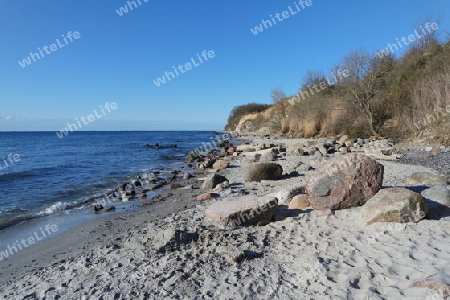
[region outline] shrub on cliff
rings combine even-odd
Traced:
[[[225,130],[234,131],[240,120],[243,116],[251,113],[255,113],[262,112],[272,106],[268,104],[249,103],[251,104],[247,104],[239,106],[234,107],[230,114],[228,118],[228,122],[225,128]]]

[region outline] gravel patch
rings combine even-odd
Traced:
[[[447,177],[450,177],[450,152],[443,152],[436,154],[432,154],[422,149],[410,149],[400,152],[405,156],[399,160],[401,163],[417,165],[428,167],[433,169],[437,171]]]

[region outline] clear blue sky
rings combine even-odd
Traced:
[[[394,0],[362,1],[348,0],[334,1],[312,0],[313,5],[257,35],[249,31],[264,19],[293,7],[296,0],[163,1],[141,0],[142,5],[120,17],[115,10],[127,4],[124,0],[97,1],[87,0],[25,0],[4,2],[0,11],[0,61],[1,65],[0,112],[0,130],[60,130],[69,122],[90,114],[108,101],[118,103],[118,109],[85,126],[86,130],[109,129],[136,129],[140,130],[173,129],[222,129],[233,106],[251,102],[270,103],[270,89],[279,85],[289,94],[295,94],[306,70],[322,70],[328,73],[349,51],[363,47],[371,51],[376,51],[411,33],[419,21],[435,16],[442,18],[439,31],[444,37],[450,26],[450,0]],[[179,64],[185,64],[204,50],[214,50],[215,57],[159,87],[152,82]],[[49,46],[70,31],[78,31],[82,37],[23,68],[17,63],[44,46]]]

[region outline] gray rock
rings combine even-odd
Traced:
[[[322,152],[318,151],[315,151],[314,155],[312,156],[317,157],[323,157],[324,156]]]
[[[340,147],[339,150],[339,152],[344,153],[348,153],[348,148],[346,147]]]
[[[297,144],[292,145],[287,148],[287,155],[290,156],[302,156],[304,155],[304,151],[303,150],[305,147],[305,145],[301,143],[297,143]]]
[[[444,185],[446,184],[446,180],[439,176],[431,173],[423,172],[416,172],[411,175],[407,180],[406,184],[409,185]]]
[[[394,151],[394,148],[390,147],[391,148],[387,148],[379,151],[384,155],[389,156],[393,155]]]
[[[212,175],[212,176],[205,180],[201,187],[201,189],[205,190],[209,189],[213,189],[219,184],[223,182],[228,181],[226,177],[216,174]]]
[[[283,173],[283,169],[279,164],[273,163],[252,163],[247,166],[245,172],[245,180],[250,182],[254,181],[269,180],[279,180]]]
[[[304,184],[300,183],[296,184],[294,184],[286,186],[285,185],[283,189],[278,189],[271,193],[266,196],[271,196],[277,198],[280,205],[288,205],[292,198],[297,195],[305,193],[305,189]]]
[[[260,159],[261,162],[270,162],[275,161],[275,156],[273,152],[271,151],[269,152],[267,152],[262,155]]]
[[[205,216],[211,219],[220,225],[229,228],[234,228],[242,226],[263,225],[270,223],[277,208],[278,204],[278,199],[270,196],[262,197],[251,195],[232,200],[225,200],[214,203],[205,210]]]
[[[217,170],[222,170],[228,168],[229,164],[229,162],[224,160],[217,160],[213,165],[212,167]]]
[[[313,140],[308,140],[304,142],[304,144],[306,147],[310,147],[315,145],[317,142]]]
[[[450,215],[450,189],[446,186],[433,186],[420,193],[425,199],[429,206],[429,210],[428,219],[438,219]]]
[[[251,161],[255,162],[259,162],[261,160],[262,154],[258,153],[259,154],[255,154],[253,160]]]
[[[364,205],[362,210],[361,215],[366,224],[369,225],[376,222],[394,222],[398,223],[417,222],[423,219],[429,211],[429,207],[424,198],[419,194],[404,188],[394,187],[396,188],[389,188],[381,190]]]
[[[221,183],[216,186],[215,189],[217,191],[222,191],[226,189],[230,188],[230,184],[229,181],[225,181]]]
[[[327,149],[331,147],[332,146],[328,147],[324,146],[326,145],[319,145],[318,148],[319,152],[324,155],[327,155],[328,153]]]
[[[296,169],[296,171],[300,173],[301,172],[305,172],[310,171],[314,169],[311,165],[307,164],[303,164],[299,165]]]

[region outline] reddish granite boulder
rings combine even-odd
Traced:
[[[305,189],[311,206],[315,209],[345,209],[363,205],[368,200],[379,191],[382,185],[384,172],[384,166],[367,156],[357,153],[350,154],[336,157],[327,162],[323,165],[307,180]]]

